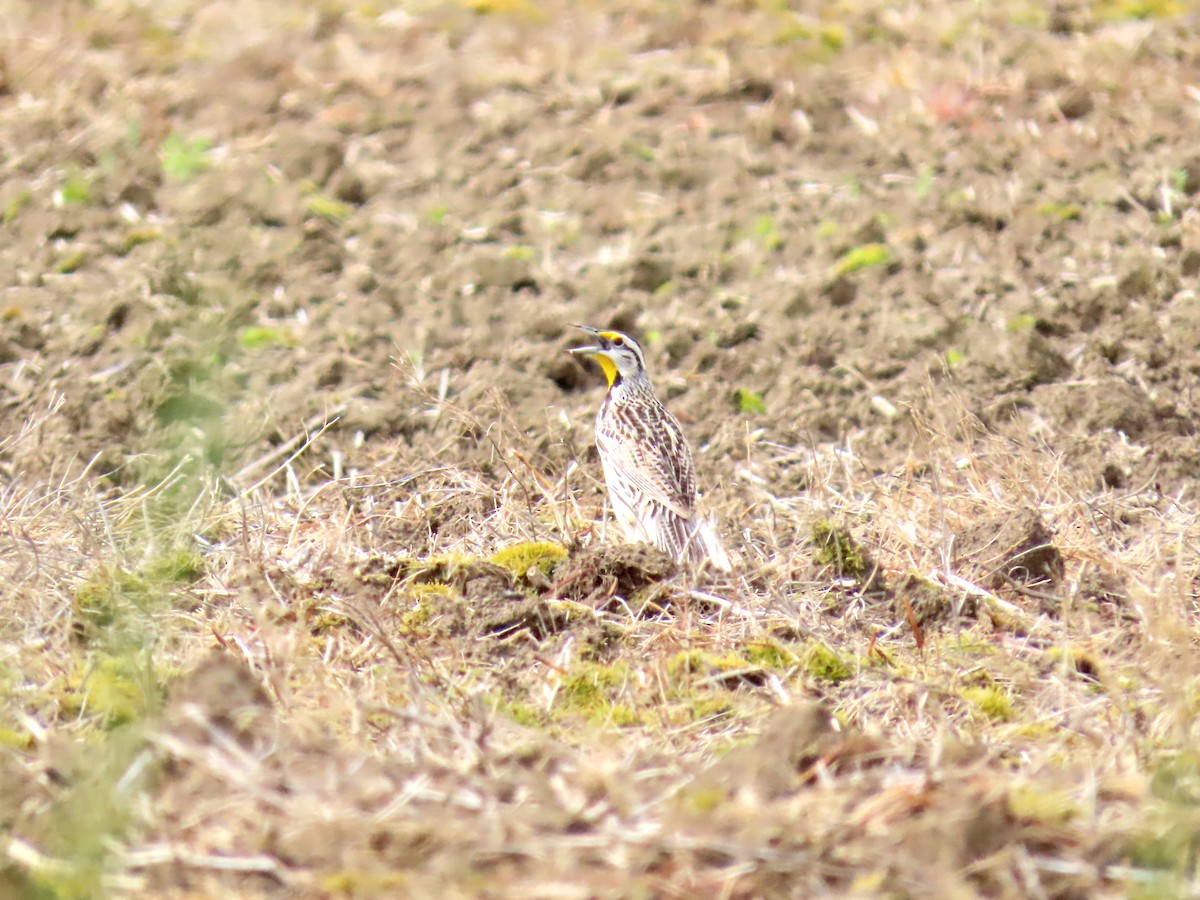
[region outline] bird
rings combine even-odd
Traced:
[[[630,336],[618,331],[602,331],[589,326],[577,325],[593,341],[589,346],[570,348],[570,353],[590,356],[598,362],[608,382],[608,393],[595,418],[595,439],[611,504],[628,541],[653,544],[681,563],[698,569],[706,564],[727,573],[733,566],[711,519],[702,516],[697,507],[697,482],[692,451],[680,424],[656,396],[640,345]]]

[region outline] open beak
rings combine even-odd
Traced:
[[[598,330],[589,326],[577,325],[585,334],[594,339],[596,343],[592,345],[583,347],[571,348],[567,351],[574,354],[581,354],[594,355],[602,353],[608,349],[608,341],[601,336]]]

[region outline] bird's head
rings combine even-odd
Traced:
[[[647,377],[644,357],[641,348],[635,340],[622,332],[614,331],[600,331],[592,327],[580,325],[579,327],[593,342],[590,346],[571,348],[570,353],[589,355],[596,359],[604,372],[610,388],[620,381],[645,379]]]

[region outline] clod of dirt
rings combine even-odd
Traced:
[[[853,732],[835,730],[830,712],[818,702],[780,707],[769,716],[758,738],[751,744],[734,749],[703,776],[702,781],[731,795],[747,793],[758,802],[784,796],[798,789],[811,778],[811,768],[819,762],[834,770],[878,750],[876,743],[863,735]]]
[[[1015,514],[989,517],[968,528],[960,534],[956,543],[956,566],[975,566],[981,571],[976,579],[992,590],[1013,583],[1023,584],[1058,583],[1064,574],[1064,563],[1061,553],[1053,544],[1053,535],[1036,510],[1026,509]]]
[[[634,263],[630,275],[629,285],[634,289],[646,292],[652,293],[664,284],[672,279],[674,269],[670,260],[659,256],[647,256],[639,259]]]
[[[497,594],[491,594],[478,601],[468,604],[467,626],[470,633],[477,638],[491,636],[502,638],[517,634],[523,631],[538,640],[542,640],[565,629],[575,617],[570,611],[539,598],[532,598],[516,591],[505,591]]]
[[[534,286],[536,282],[533,276],[533,262],[519,255],[491,252],[483,252],[474,260],[474,269],[477,282],[481,287],[494,287],[507,288],[515,290],[527,286]]]
[[[542,640],[586,619],[585,625],[591,625],[590,613],[576,609],[553,598],[537,597],[520,590],[514,573],[500,565],[478,560],[466,560],[452,563],[435,563],[421,573],[416,589],[424,588],[419,604],[405,618],[420,630],[435,635],[509,639],[524,634],[536,640]]]
[[[1075,86],[1057,101],[1059,110],[1066,119],[1073,120],[1084,117],[1094,109],[1094,101],[1091,91],[1082,86]]]
[[[1125,579],[1117,575],[1089,567],[1080,579],[1078,587],[1079,595],[1085,602],[1101,605],[1124,606],[1128,601],[1128,585]]]
[[[830,571],[833,577],[841,579],[852,579],[859,590],[865,592],[882,588],[884,583],[878,563],[870,553],[851,533],[848,528],[820,519],[812,525],[810,534],[813,562],[824,570]]]
[[[639,614],[657,611],[670,602],[668,586],[664,583],[678,573],[678,566],[663,551],[641,544],[615,544],[604,543],[575,552],[559,565],[553,591],[559,596],[601,609],[612,608],[614,598],[621,597]]]
[[[1015,364],[1024,374],[1023,382],[1028,387],[1055,382],[1065,378],[1071,373],[1072,367],[1070,362],[1042,335],[1034,332],[1022,343],[1017,343],[1014,347]]]
[[[1032,397],[1035,407],[1049,419],[1069,425],[1074,425],[1092,433],[1108,428],[1122,432],[1132,439],[1141,437],[1152,422],[1153,404],[1145,394],[1121,379],[1114,378],[1097,383],[1085,384],[1046,384],[1035,388]]]
[[[197,743],[210,741],[213,728],[235,738],[242,746],[248,746],[258,729],[257,723],[272,712],[272,704],[260,681],[241,660],[224,651],[214,651],[169,687],[170,698],[165,718],[171,731]]]
[[[543,371],[550,380],[563,391],[568,392],[578,391],[597,383],[581,364],[573,358],[568,357],[564,354],[562,358],[554,358],[544,364]]]
[[[857,284],[850,278],[840,274],[821,288],[821,295],[828,300],[831,306],[835,308],[846,307],[853,303],[857,295]]]
[[[954,614],[956,597],[929,581],[916,575],[909,574],[896,584],[893,591],[894,614],[899,621],[906,620],[910,608],[919,626],[923,627],[949,620]],[[961,599],[960,615],[972,619],[977,611],[978,597],[968,596]]]
[[[513,574],[503,567],[492,563],[480,561],[472,561],[456,567],[448,574],[447,583],[459,590],[468,601],[484,602],[495,596],[515,591],[515,580]]]
[[[1140,265],[1125,274],[1118,283],[1118,292],[1121,297],[1127,299],[1137,299],[1151,294],[1154,290],[1156,278],[1154,270],[1147,265]]]
[[[726,349],[732,348],[759,337],[761,330],[757,324],[752,322],[742,322],[718,337],[716,341],[717,348]]]

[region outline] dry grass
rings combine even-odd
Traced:
[[[1170,884],[1185,855],[1196,669],[1190,589],[1197,575],[1195,510],[1161,495],[1087,491],[1051,452],[982,434],[961,411],[942,410],[955,431],[929,420],[913,427],[921,461],[875,477],[844,451],[816,446],[803,495],[774,496],[755,478],[716,492],[722,520],[744,526],[744,565],[738,576],[696,589],[675,577],[660,590],[667,611],[634,617],[627,606],[581,607],[570,616],[489,636],[467,618],[442,631],[436,606],[420,621],[405,618],[419,600],[405,537],[437,507],[447,524],[422,555],[457,560],[438,574],[468,596],[452,571],[511,542],[507,536],[597,545],[575,501],[584,469],[534,492],[515,469],[490,478],[448,465],[389,484],[364,473],[306,483],[293,473],[322,454],[321,439],[256,489],[189,519],[205,531],[202,576],[124,610],[95,634],[81,637],[80,582],[120,565],[145,577],[145,557],[165,537],[145,514],[155,496],[98,498],[79,477],[37,497],[11,486],[4,514],[17,551],[4,559],[6,593],[30,616],[7,627],[9,744],[28,748],[8,759],[7,783],[23,785],[10,838],[10,878],[70,895],[96,876],[112,891],[271,894],[433,892],[570,896],[633,890],[736,895],[840,889],[1066,895]],[[831,581],[799,534],[819,519],[845,523],[890,586],[914,575],[952,604],[979,603],[977,616],[922,627],[923,651],[889,590],[859,592],[853,578]],[[979,558],[957,556],[954,537],[983,516],[1039,512],[1067,563],[1057,585],[994,584]],[[561,602],[549,580],[513,594],[550,610]],[[79,841],[99,808],[113,811],[109,840]],[[501,435],[494,450],[506,459],[534,455],[529,439]],[[1097,598],[1086,586],[1097,573],[1125,579],[1123,591]],[[751,446],[748,471],[779,465],[776,447]],[[1156,534],[1121,529],[1121,520],[1151,515]],[[10,449],[37,443],[37,422]]]

